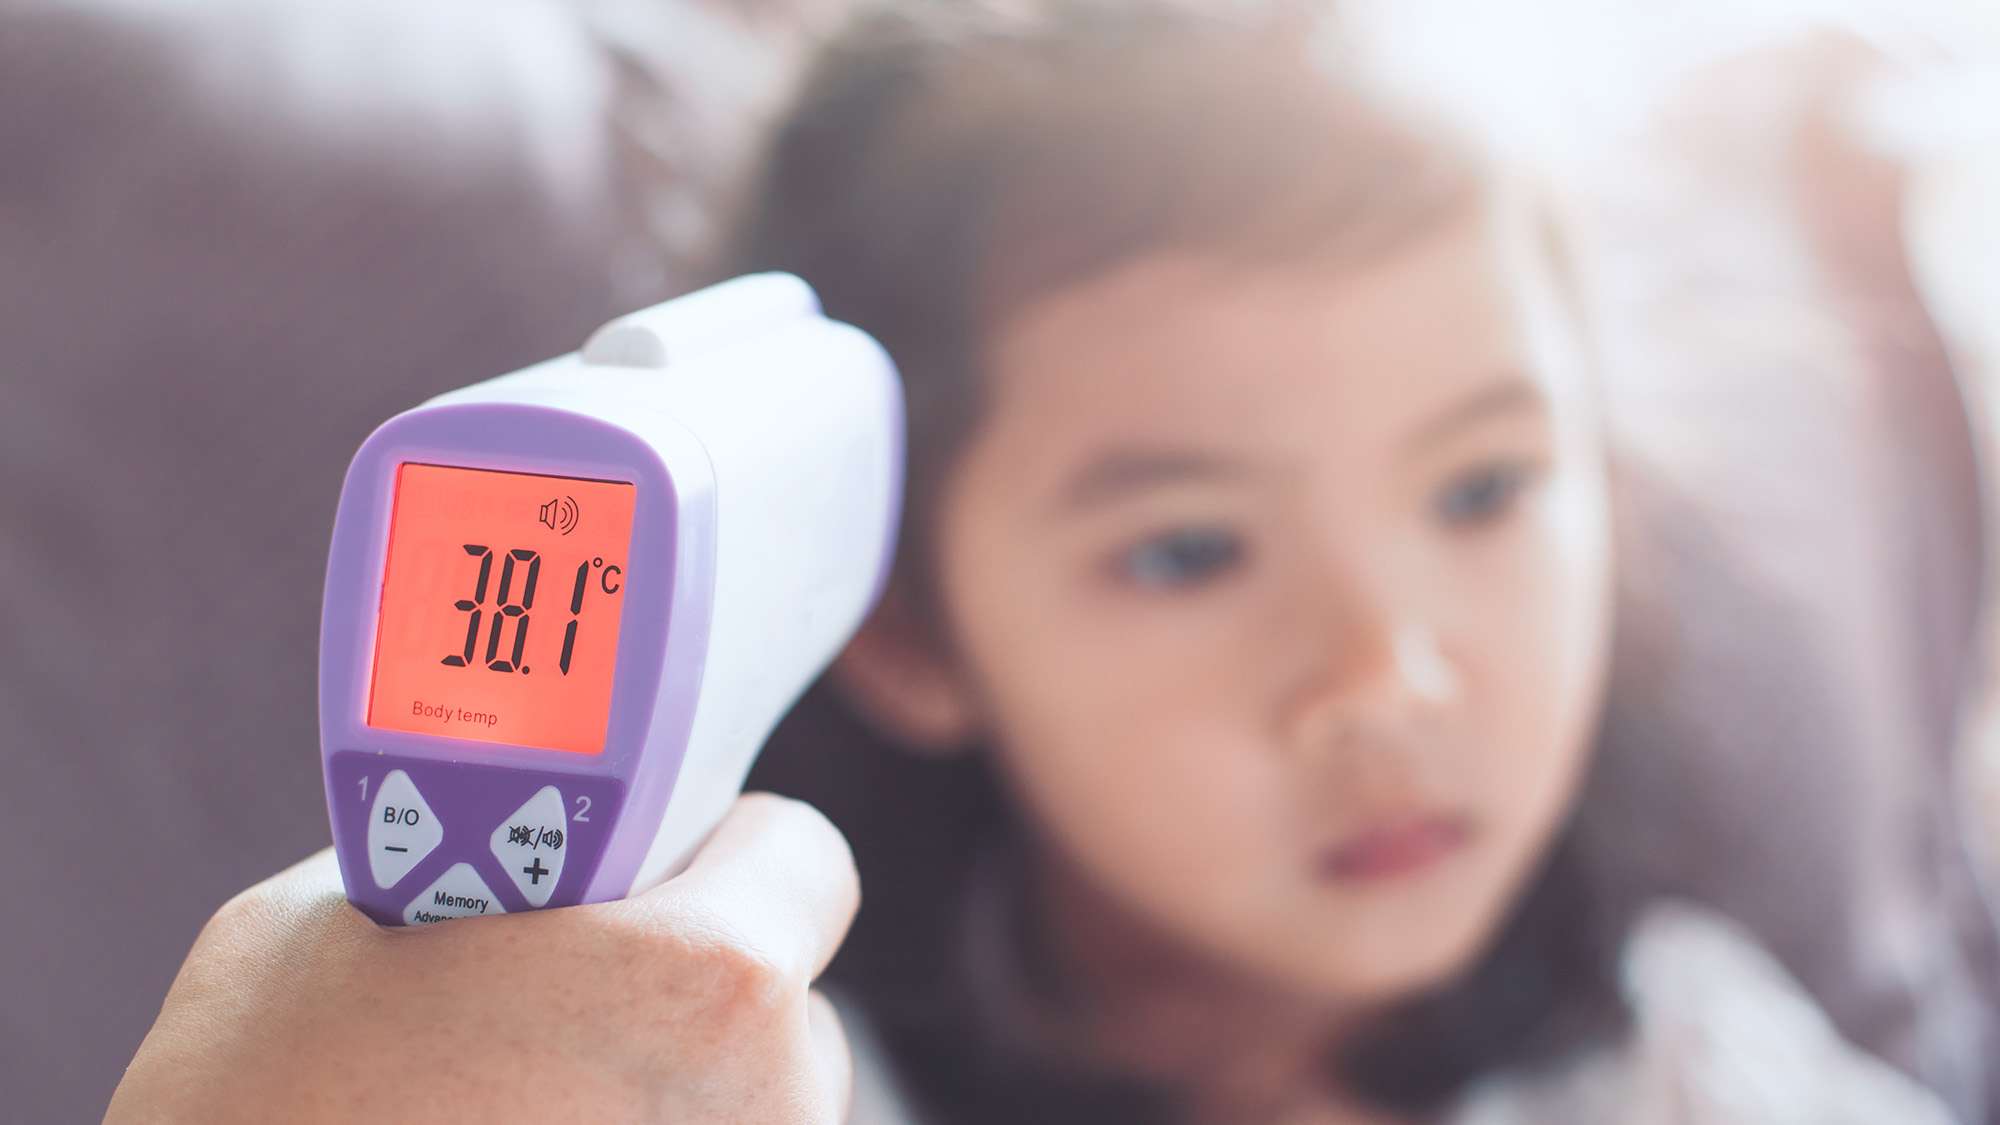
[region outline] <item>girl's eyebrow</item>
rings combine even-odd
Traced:
[[[1510,373],[1473,392],[1420,426],[1407,441],[1408,446],[1419,448],[1436,444],[1473,425],[1496,417],[1519,412],[1547,413],[1547,402],[1539,387],[1519,373]]]
[[[1234,476],[1239,470],[1227,462],[1209,455],[1185,451],[1124,449],[1106,452],[1093,459],[1072,476],[1062,492],[1061,507],[1068,510],[1091,508],[1162,485],[1190,480],[1203,480]]]

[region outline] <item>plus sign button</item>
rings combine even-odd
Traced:
[[[494,829],[490,839],[491,852],[532,907],[540,908],[547,904],[560,878],[568,848],[566,803],[560,790],[552,785],[544,787]]]

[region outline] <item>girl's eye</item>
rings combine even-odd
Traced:
[[[1228,569],[1240,559],[1243,547],[1233,534],[1219,529],[1187,529],[1158,536],[1129,549],[1119,559],[1119,569],[1126,579],[1142,586],[1158,588],[1183,587],[1199,583]]]
[[[1531,481],[1532,473],[1527,466],[1519,464],[1503,464],[1485,467],[1457,479],[1440,494],[1436,502],[1438,514],[1449,527],[1474,528],[1491,522],[1506,514]]]

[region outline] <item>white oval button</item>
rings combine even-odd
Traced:
[[[553,785],[544,787],[496,828],[490,837],[490,850],[531,905],[539,909],[547,904],[560,878],[567,852],[566,834],[568,826],[565,801],[559,789]]]
[[[406,906],[403,919],[407,925],[418,925],[461,917],[507,913],[470,863],[460,862],[450,868]]]
[[[367,837],[370,871],[377,886],[386,890],[401,881],[415,866],[442,842],[443,830],[427,803],[405,771],[399,769],[391,772],[381,783],[371,811]]]

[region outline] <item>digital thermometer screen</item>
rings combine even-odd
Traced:
[[[376,728],[581,753],[601,752],[607,729],[636,492],[630,483],[408,463],[398,468],[366,722]]]

